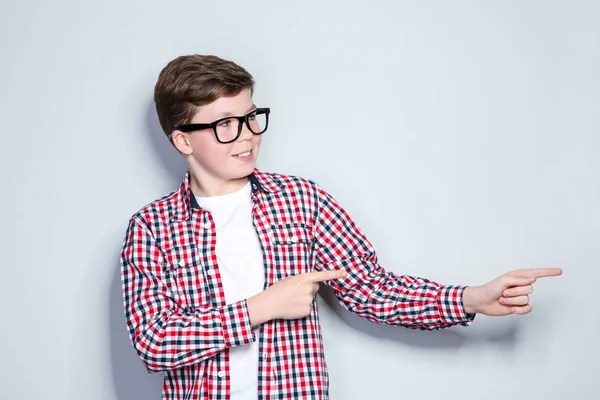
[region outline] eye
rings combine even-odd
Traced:
[[[221,127],[226,128],[230,126],[231,122],[231,120],[227,119],[229,120],[225,120],[219,123],[218,126]]]

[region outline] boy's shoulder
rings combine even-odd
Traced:
[[[182,198],[181,187],[152,201],[142,207],[131,216],[131,220],[137,220],[138,222],[142,222],[146,224],[150,224],[154,221],[162,220],[169,221],[176,217],[178,213],[177,211],[183,199]]]
[[[292,190],[304,188],[310,190],[318,189],[318,185],[314,180],[303,177],[297,175],[285,174],[273,172],[261,171],[256,169],[252,175],[262,184],[265,185],[269,188],[273,188],[273,187],[284,190]]]

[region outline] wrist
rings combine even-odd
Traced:
[[[462,297],[463,308],[466,314],[475,314],[478,312],[479,308],[478,291],[478,287],[466,287],[463,292]]]
[[[260,293],[248,299],[247,298],[247,303],[248,311],[251,323],[254,328],[274,318],[270,309],[268,305],[269,303],[266,298],[265,291]]]

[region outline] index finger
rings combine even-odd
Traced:
[[[507,274],[513,276],[518,276],[532,278],[548,277],[553,276],[558,276],[562,275],[562,269],[558,268],[531,268],[529,269],[522,269],[513,271]]]
[[[314,283],[323,282],[329,280],[341,278],[346,275],[346,270],[326,270],[324,271],[315,271],[304,274],[308,279],[309,281]]]

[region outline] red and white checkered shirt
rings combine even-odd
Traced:
[[[269,321],[256,330],[251,325],[246,300],[226,305],[215,248],[217,238],[211,213],[199,207],[191,191],[189,170],[177,191],[144,207],[130,219],[121,254],[121,272],[126,321],[133,345],[149,372],[166,371],[162,399],[198,399],[229,400],[229,348],[259,341],[258,391],[260,399],[329,399],[329,382],[316,303],[310,315],[302,319]],[[338,203],[314,182],[305,179],[255,170],[251,176],[254,225],[263,250],[265,289],[285,277],[317,270],[344,269],[348,274],[343,278],[326,282],[344,307],[362,317],[375,322],[421,329],[437,329],[459,324],[468,325],[473,317],[465,314],[462,304],[463,286],[444,286],[426,279],[397,275],[382,268],[371,244]]]

